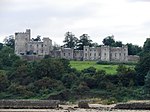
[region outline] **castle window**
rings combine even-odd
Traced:
[[[40,46],[43,47],[43,44]]]
[[[101,56],[100,52],[99,55],[100,56]]]
[[[115,53],[115,58],[117,55],[117,53]]]
[[[90,55],[91,57],[91,52]]]
[[[87,49],[84,50],[87,51]]]
[[[65,52],[64,55],[65,57]]]
[[[126,53],[124,53],[124,56],[126,56]]]
[[[43,53],[43,50],[41,50],[41,53]]]
[[[94,53],[95,58],[96,57],[96,53]]]
[[[70,56],[70,53],[67,54]]]
[[[106,53],[103,54],[106,56]]]
[[[37,46],[38,48],[38,43]]]

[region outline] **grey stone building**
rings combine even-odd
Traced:
[[[122,62],[133,61],[137,61],[139,57],[137,56],[129,56],[128,53],[128,48],[127,46],[119,47],[114,47],[106,46],[102,45],[101,47],[94,47],[84,46],[84,49],[82,50],[77,50],[70,48],[66,48],[62,47],[58,50],[53,50],[52,44],[52,40],[47,37],[45,37],[44,36],[43,41],[35,41],[30,37],[31,33],[29,29],[27,29],[26,32],[21,32],[15,33],[15,54],[19,55],[20,56],[30,56],[43,57],[46,55],[48,55],[55,58],[63,58],[71,60],[96,60],[107,61]]]
[[[50,53],[51,50],[52,52],[52,40],[47,37],[45,37],[44,36],[43,41],[35,41],[32,39],[31,38],[31,33],[30,29],[27,29],[26,32],[19,32],[15,33],[15,54],[20,55],[35,55],[42,56],[49,55]]]

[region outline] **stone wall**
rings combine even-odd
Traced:
[[[136,55],[128,55],[128,61],[133,62],[135,62],[139,61],[140,57]]]
[[[0,100],[0,109],[47,109],[56,108],[58,107],[60,102],[57,100]]]

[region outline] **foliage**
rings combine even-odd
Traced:
[[[144,42],[143,51],[149,53],[150,51],[150,39],[149,38]]]
[[[66,32],[65,36],[65,40],[62,42],[66,43],[64,45],[64,47],[71,48],[75,48],[77,44],[78,41],[77,36],[76,38],[74,34],[71,33],[73,32]]]
[[[115,42],[113,34],[112,36],[107,36],[107,37],[102,40],[104,41],[102,41],[104,45],[113,46]]]
[[[15,40],[13,35],[9,35],[11,36],[5,37],[4,42],[5,45],[10,47],[14,49],[15,45]]]
[[[115,62],[111,61],[113,62],[103,61],[97,61],[96,64],[105,65],[121,65],[119,64],[128,65],[137,65],[137,62]]]
[[[87,35],[89,34],[83,34],[82,36],[81,34],[79,41],[78,40],[78,45],[77,45],[79,50],[83,50],[84,48],[82,47],[86,46],[90,46],[91,48],[92,44],[91,42],[93,41],[88,38],[91,38]],[[95,45],[94,43],[93,45]]]
[[[8,89],[9,84],[9,80],[7,78],[6,74],[4,72],[0,71],[0,92],[6,91],[7,87]]]
[[[148,39],[147,39],[144,44],[142,54],[140,55],[140,59],[136,67],[137,77],[137,81],[138,85],[144,86],[142,85],[144,85],[144,81],[146,74],[147,76],[148,71],[150,71],[150,50],[149,52],[150,40]]]
[[[132,43],[128,43],[126,44],[128,48],[128,55],[139,55],[142,51],[142,47],[141,47],[137,45],[133,45]]]
[[[13,53],[13,49],[9,47],[5,46],[0,50],[0,60],[1,66],[0,64],[1,68],[6,69],[9,67],[11,67],[16,60],[21,59]]]
[[[145,87],[145,91],[150,97],[150,70],[145,77],[145,82],[144,89]]]
[[[33,41],[41,41],[41,37],[40,39],[41,36],[39,35],[35,38],[36,39],[32,38]]]

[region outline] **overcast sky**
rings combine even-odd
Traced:
[[[34,39],[37,35],[41,35],[43,37],[49,37],[55,42],[62,45],[64,38],[64,34],[68,31],[72,32],[77,37],[78,37],[85,33],[88,34],[93,41],[101,44],[103,39],[104,38],[110,35],[114,35],[116,41],[121,41],[125,44],[130,43],[136,44],[142,46],[145,40],[150,37],[150,0],[0,0],[0,42],[2,42],[5,36],[13,35],[16,32],[23,32],[27,29],[31,29],[32,34],[31,34]]]

